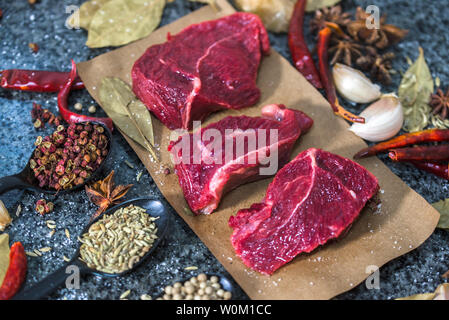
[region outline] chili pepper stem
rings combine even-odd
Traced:
[[[351,122],[361,123],[365,123],[365,118],[355,115],[348,111],[343,108],[340,104],[338,100],[334,83],[330,72],[328,58],[328,47],[329,41],[332,31],[330,27],[325,27],[319,32],[317,50],[318,50],[319,64],[319,68],[321,80],[328,100],[335,114]]]
[[[66,122],[70,124],[75,123],[88,121],[92,121],[101,123],[105,125],[109,130],[113,131],[113,121],[109,118],[101,118],[93,117],[82,115],[72,112],[68,108],[68,104],[67,100],[70,93],[71,87],[76,77],[76,64],[72,59],[72,69],[66,83],[59,93],[58,96],[58,108],[61,115]]]

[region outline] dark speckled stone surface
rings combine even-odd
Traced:
[[[27,69],[69,70],[71,57],[77,62],[90,59],[111,49],[92,50],[85,46],[86,32],[82,30],[69,30],[63,26],[68,16],[65,6],[81,4],[80,0],[59,1],[43,0],[31,7],[26,0],[7,1],[0,0],[3,17],[0,21],[0,69],[19,68]],[[31,192],[11,191],[1,196],[14,218],[13,225],[5,229],[13,241],[21,241],[27,250],[49,246],[54,250],[37,258],[29,257],[29,269],[26,287],[30,286],[63,265],[63,255],[71,258],[77,247],[76,237],[96,210],[83,191],[52,197]],[[93,276],[83,277],[79,290],[60,288],[53,293],[51,299],[118,299],[123,291],[131,289],[130,299],[138,299],[141,294],[147,293],[156,298],[164,286],[200,272],[218,273],[229,276],[222,266],[175,212],[171,210],[173,217],[168,238],[149,262],[124,278],[106,279]],[[446,66],[448,38],[444,28],[449,22],[446,13],[447,0],[427,0],[413,1],[403,0],[357,1],[343,0],[344,8],[354,11],[357,5],[375,4],[388,14],[388,21],[411,31],[406,39],[393,49],[398,57],[394,63],[395,70],[405,70],[407,66],[405,56],[416,59],[418,45],[422,46],[433,75],[440,77],[442,85],[449,85],[449,70]],[[440,275],[449,269],[449,233],[437,229],[424,244],[410,253],[390,262],[381,269],[380,290],[368,290],[363,283],[352,290],[337,297],[337,299],[390,299],[422,292],[433,291],[443,280]],[[35,137],[52,133],[50,126],[38,132],[33,128],[29,114],[33,100],[56,113],[56,95],[0,90],[0,177],[21,171],[32,151]],[[134,183],[126,198],[148,195],[164,199],[139,160],[120,134],[113,133],[113,154],[106,168],[116,170],[116,182],[122,184]],[[403,164],[394,164],[383,158],[392,171],[430,202],[449,197],[449,183]],[[167,5],[161,24],[167,24],[201,6],[182,0]],[[55,211],[43,218],[34,212],[34,202],[44,197],[55,202]],[[273,47],[289,59],[286,35],[270,35]],[[72,106],[78,100],[86,107],[94,103],[85,90],[71,94],[70,102]],[[51,239],[45,223],[47,219],[56,220],[57,227],[55,235]],[[41,48],[37,54],[32,54],[28,47],[29,42],[37,42]],[[400,81],[399,74],[393,77],[393,84],[382,91],[394,91]],[[20,217],[13,216],[19,204],[23,207]],[[243,291],[239,290],[237,299],[248,299]],[[187,266],[197,266],[199,271],[184,271]],[[66,239],[64,228],[70,229],[71,239]],[[142,178],[137,183],[136,175],[143,170]],[[125,164],[125,159],[134,165],[133,170]],[[360,107],[348,107],[353,111],[359,111]],[[96,115],[103,115],[100,109]]]

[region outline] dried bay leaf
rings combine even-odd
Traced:
[[[9,254],[10,250],[9,243],[9,235],[5,233],[4,234],[0,234],[0,287],[3,282],[4,277],[7,271],[9,264]]]
[[[102,81],[100,92],[100,97],[102,102],[107,104],[108,109],[116,113],[126,116],[128,116],[128,112],[126,109],[126,107],[130,101],[137,99],[129,86],[125,82],[118,78],[105,77]]]
[[[422,130],[429,124],[429,116],[430,110],[429,101],[431,93],[434,91],[434,82],[424,57],[423,49],[420,46],[419,51],[419,56],[415,62],[410,67],[404,75],[398,89],[398,94],[404,109],[405,120],[403,129],[409,132],[413,132]]]
[[[165,4],[165,0],[110,0],[103,5],[100,9],[96,11],[90,23],[88,30],[89,30],[86,45],[91,48],[97,48],[109,46],[120,46],[142,38],[147,36],[159,25]]]
[[[88,30],[90,24],[92,19],[95,14],[104,4],[111,0],[91,0],[83,3],[78,10],[71,15],[68,20],[68,24],[72,27],[77,27],[77,14],[79,19],[78,23],[81,28]]]
[[[438,223],[437,228],[447,229],[449,232],[449,199],[445,199],[432,204],[432,205],[440,214],[440,219]]]
[[[155,159],[158,160],[154,147],[154,136],[151,115],[145,106],[134,94],[128,84],[119,78],[105,77],[102,81],[99,93],[100,99],[103,108],[107,114],[113,121],[125,134],[138,143],[152,154]]]
[[[148,140],[153,147],[155,143],[153,131],[152,119],[150,113],[146,107],[139,99],[131,101],[128,105],[128,108],[132,115],[138,126],[141,130],[143,134]]]
[[[395,300],[449,300],[449,283],[444,283],[440,285],[439,285],[435,291],[436,292],[430,293],[418,294],[407,297],[399,298]]]

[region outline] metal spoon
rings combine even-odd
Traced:
[[[100,219],[105,215],[111,214],[123,207],[126,207],[132,204],[146,209],[147,213],[153,217],[160,217],[155,222],[158,230],[156,234],[158,238],[156,239],[151,248],[138,262],[134,264],[132,268],[120,273],[112,274],[103,272],[90,268],[83,262],[79,258],[80,247],[72,259],[62,267],[26,291],[18,293],[13,299],[20,300],[36,300],[46,297],[63,284],[71,273],[66,273],[67,267],[74,266],[78,268],[80,276],[84,274],[94,274],[103,277],[116,277],[125,275],[134,270],[144,262],[155,250],[167,233],[170,217],[168,207],[160,201],[150,198],[139,198],[124,202],[109,209],[88,224],[84,229],[82,234],[86,233],[89,229],[91,225]]]
[[[91,181],[95,178],[98,178],[98,174],[102,169],[106,160],[110,157],[111,151],[112,139],[112,135],[109,129],[105,126],[103,124],[91,121],[87,121],[90,123],[100,125],[104,128],[104,132],[107,136],[109,145],[108,148],[108,153],[100,165],[95,171],[89,178],[85,180],[83,184],[80,184],[68,189],[57,190],[51,189],[41,188],[38,184],[38,180],[34,176],[33,170],[30,167],[30,161],[33,156],[34,151],[24,169],[20,173],[13,175],[0,178],[0,195],[7,191],[14,189],[24,189],[46,193],[51,194],[61,194],[69,192],[80,188]],[[81,124],[86,122],[80,122]]]

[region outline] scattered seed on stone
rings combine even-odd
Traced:
[[[127,298],[131,292],[131,290],[126,290],[128,291],[123,292],[120,297],[121,300]]]
[[[199,268],[195,266],[190,266],[185,268],[186,271],[196,270]]]
[[[26,255],[33,257],[38,257],[38,255],[36,253],[28,251],[26,251]]]
[[[92,105],[88,108],[88,112],[91,113],[95,113],[96,111],[96,107],[93,105]]]
[[[126,160],[124,161],[126,165],[132,169],[134,169],[134,165],[129,162],[129,161]]]
[[[22,210],[22,206],[19,204],[16,211],[16,216],[19,217]]]
[[[76,104],[75,102],[74,108],[75,110],[80,111],[83,109],[83,105],[81,103],[77,102]]]
[[[51,251],[53,249],[50,247],[42,247],[44,248],[40,248],[39,251],[43,253]]]
[[[65,229],[65,233],[66,237],[70,240],[70,233],[68,229]]]

